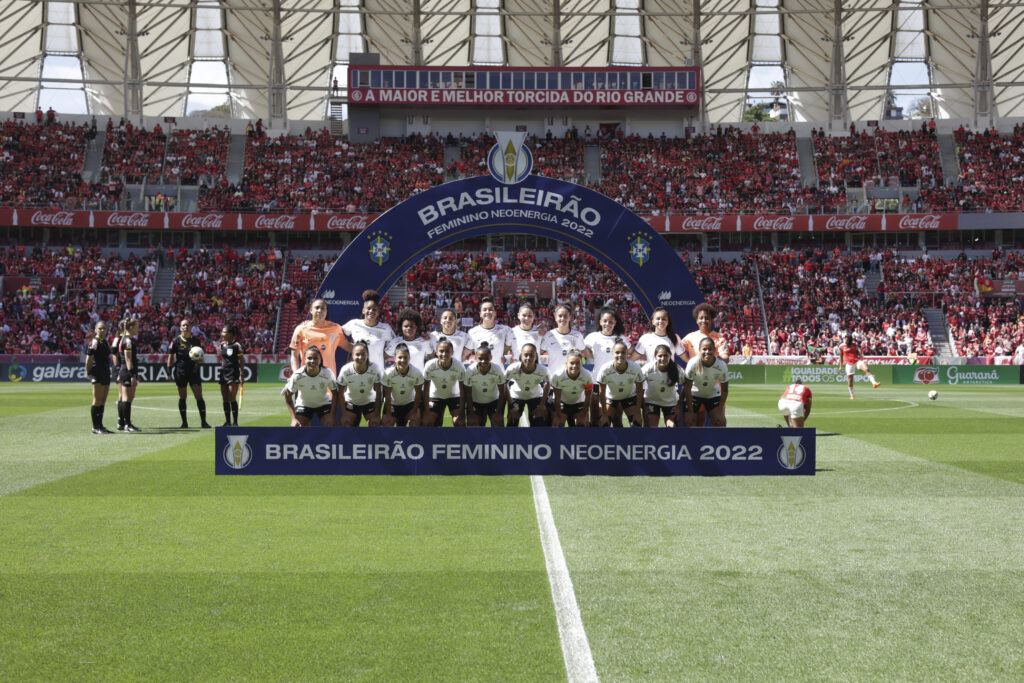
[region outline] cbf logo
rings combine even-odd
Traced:
[[[782,444],[777,452],[777,457],[780,464],[785,468],[791,470],[799,469],[804,463],[806,459],[806,454],[801,444],[802,437],[798,436],[781,436]]]
[[[252,459],[252,451],[247,445],[247,435],[228,435],[228,444],[225,448],[222,454],[225,463],[232,469],[240,470],[249,465]]]
[[[382,231],[377,231],[370,234],[370,241],[369,252],[371,260],[380,266],[389,259],[391,247],[390,244],[391,235]]]
[[[631,260],[642,267],[650,258],[651,247],[650,242],[643,233],[635,233],[630,236],[629,249]]]
[[[490,151],[487,158],[488,170],[494,179],[504,184],[514,184],[521,183],[531,172],[533,163],[532,154],[524,143],[526,132],[497,132],[495,136],[497,141]]]

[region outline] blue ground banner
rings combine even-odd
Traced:
[[[217,427],[215,453],[217,474],[298,475],[585,475],[632,476],[811,475],[815,473],[815,429],[803,428],[654,429],[556,428],[363,428]]]

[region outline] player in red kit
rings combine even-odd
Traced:
[[[839,348],[841,362],[845,364],[845,369],[849,390],[850,398],[854,400],[854,391],[853,386],[855,373],[859,369],[864,373],[875,389],[881,385],[870,371],[859,346],[854,340],[852,334],[847,333],[845,337],[845,342]]]
[[[788,427],[803,427],[805,419],[810,415],[812,403],[812,391],[798,380],[787,386],[779,400],[778,407],[782,413]]]

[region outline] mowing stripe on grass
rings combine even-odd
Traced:
[[[558,628],[569,683],[599,680],[564,556],[551,510],[543,476],[533,475],[531,481],[543,550],[553,598]]]

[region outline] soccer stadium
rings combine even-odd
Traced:
[[[1024,680],[1024,57],[1024,2],[882,0],[552,0],[0,1],[0,680]]]

